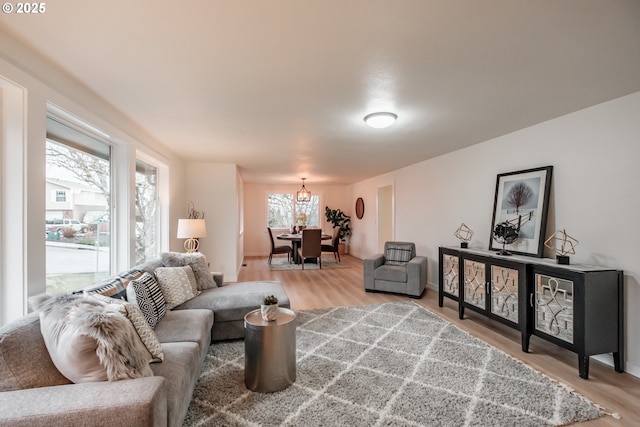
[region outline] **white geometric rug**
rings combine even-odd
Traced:
[[[244,341],[216,343],[211,346],[185,421],[184,426],[517,426],[563,425],[600,417],[603,413],[596,405],[499,350],[477,339],[413,302],[406,302],[297,312],[297,378],[295,384],[282,391],[268,394],[249,392],[244,385]]]

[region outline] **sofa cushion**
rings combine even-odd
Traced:
[[[119,311],[126,316],[134,327],[141,340],[153,358],[151,362],[161,362],[163,358],[162,348],[157,336],[145,318],[142,312],[136,306],[129,302],[100,295],[92,295],[92,297],[97,299],[101,302],[107,304],[114,304]]]
[[[201,359],[204,360],[209,346],[211,342],[211,334],[214,321],[214,316],[212,310],[198,309],[193,309],[189,310],[170,310],[158,325],[155,331],[161,343],[176,342],[194,342],[199,345],[201,353]]]
[[[190,266],[182,267],[162,267],[155,270],[155,275],[169,310],[195,297],[198,293],[193,272]]]
[[[381,266],[374,270],[374,279],[379,280],[383,280],[397,282],[407,282],[408,275],[407,274],[406,266],[388,265],[385,264]]]
[[[53,363],[46,348],[40,329],[40,321],[37,313],[32,313],[0,328],[0,392],[58,385],[70,384],[69,380],[60,373]]]
[[[165,252],[160,254],[162,262],[168,267],[186,266],[187,265],[191,266],[196,280],[198,290],[203,290],[216,287],[217,286],[210,271],[208,262],[204,254],[198,252],[192,253]]]
[[[200,355],[198,344],[194,342],[171,342],[162,344],[165,357],[165,362],[158,364],[153,364],[152,368],[155,375],[164,377],[166,381],[167,393],[167,403],[168,421],[167,425],[172,426],[181,426],[189,406],[194,389],[200,373],[201,365]]]
[[[127,296],[127,300],[134,305],[139,308],[150,327],[155,328],[158,322],[166,314],[166,301],[154,275],[144,272],[140,278],[131,280],[126,290]]]
[[[201,295],[180,305],[175,309],[183,309],[204,308],[214,311],[214,323],[243,320],[245,315],[250,311],[260,308],[263,295],[275,295],[279,300],[279,306],[284,307],[289,307],[290,302],[282,287],[281,283],[276,281],[256,281],[254,282],[242,282],[209,289],[202,291]]]
[[[62,374],[74,383],[135,378],[154,375],[149,366],[151,357],[131,323],[118,309],[110,304],[104,304],[93,298],[62,294],[54,296],[43,295],[29,299],[33,307],[39,314],[42,336],[54,364]]]

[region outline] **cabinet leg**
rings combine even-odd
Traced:
[[[526,334],[522,334],[522,351],[526,353],[528,353],[529,344],[530,340],[530,334],[524,333]]]
[[[579,373],[580,377],[584,379],[588,379],[589,367],[589,362],[590,356],[585,354],[579,354]]]
[[[459,319],[463,319],[464,317],[464,305],[463,307],[460,303],[459,308]]]
[[[438,298],[438,303],[439,307],[443,307],[443,304],[444,296],[442,292],[443,291],[439,291]]]
[[[614,365],[615,371],[620,372],[624,372],[624,366],[623,353],[621,352],[615,352],[613,353]]]

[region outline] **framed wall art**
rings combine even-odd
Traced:
[[[517,231],[518,237],[511,243],[507,244],[506,248],[512,253],[539,257],[543,256],[553,166],[548,166],[539,168],[525,170],[497,175],[490,243],[489,250],[503,250],[504,242],[499,243],[494,240],[494,233],[497,225],[512,225]]]

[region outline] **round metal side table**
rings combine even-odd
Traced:
[[[267,393],[282,390],[293,384],[296,378],[296,315],[292,310],[284,308],[278,308],[277,318],[273,321],[264,321],[259,309],[248,313],[244,319],[245,336],[244,340],[245,346],[245,385],[249,390]]]

